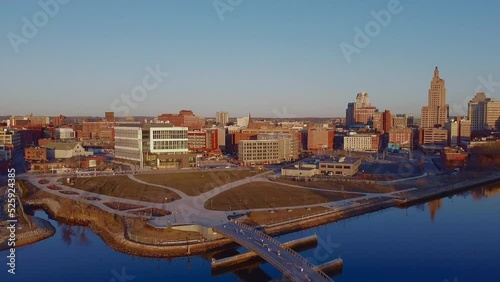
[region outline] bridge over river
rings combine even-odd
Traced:
[[[264,233],[244,224],[234,221],[233,221],[214,227],[215,231],[227,237],[232,239],[239,244],[254,252],[281,271],[289,280],[298,282],[309,281],[333,281],[332,279],[300,255],[291,249],[284,246],[277,240]]]

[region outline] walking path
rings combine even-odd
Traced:
[[[215,211],[205,208],[205,202],[211,198],[241,185],[256,182],[265,182],[276,183],[264,177],[273,172],[267,172],[228,183],[196,196],[190,196],[183,192],[173,187],[150,183],[139,179],[129,173],[128,178],[139,183],[150,185],[170,190],[178,194],[181,199],[166,203],[155,203],[129,199],[94,193],[85,191],[56,182],[61,177],[46,177],[50,183],[42,184],[38,183],[39,177],[26,177],[32,184],[42,190],[57,196],[89,204],[97,207],[107,212],[122,216],[139,217],[143,216],[129,213],[152,208],[167,210],[172,212],[172,214],[154,218],[155,224],[159,225],[180,224],[197,224],[205,226],[213,226],[228,221],[227,216],[233,212],[225,211]],[[372,193],[352,192],[299,186],[297,185],[278,183],[282,185],[306,190],[326,192],[349,193],[359,195],[359,197],[349,199],[308,205],[292,206],[273,208],[273,210],[280,210],[302,208],[325,207],[344,207],[353,204],[357,201],[383,197],[388,198],[401,198],[394,194],[413,190],[414,188],[405,190],[386,193]],[[135,208],[125,211],[121,211],[113,209],[105,205],[105,203],[114,202],[142,206],[139,208]],[[53,185],[64,189],[62,190],[53,190],[47,187]],[[73,195],[60,193],[59,191],[69,191],[79,194]],[[267,211],[271,208],[260,208],[258,209],[251,209],[251,211]],[[243,212],[249,210],[239,210],[234,212]],[[97,198],[100,200],[92,200],[88,198]]]

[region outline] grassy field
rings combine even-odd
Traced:
[[[352,198],[362,196],[358,194],[313,191],[281,185],[276,183],[262,182],[255,182],[239,186],[215,196],[204,203],[207,209],[228,211],[231,210],[237,210],[261,208],[267,208],[306,205],[316,204]]]
[[[223,171],[205,171],[187,172],[175,173],[153,174],[146,174],[136,175],[136,178],[151,183],[172,187],[184,192],[185,193],[190,196],[196,196],[211,190],[222,185],[252,176],[256,174],[256,172],[252,172],[248,170],[225,170]]]
[[[398,191],[399,187],[379,184],[374,184],[362,182],[354,181],[323,180],[306,182],[302,181],[297,181],[281,178],[283,179],[277,179],[276,182],[306,187],[345,191],[348,192],[371,193],[384,193]]]
[[[65,178],[59,179],[60,182],[71,187],[85,191],[105,195],[129,199],[158,203],[163,203],[167,197],[169,202],[172,198],[180,199],[180,196],[170,190],[159,187],[149,185],[145,185],[129,179],[127,176],[122,175],[122,176],[97,177],[87,178],[74,178],[69,181],[75,182],[73,186],[67,183]]]

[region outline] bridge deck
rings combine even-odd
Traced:
[[[257,230],[249,226],[236,222],[231,222],[214,227],[215,231],[232,239],[239,244],[253,251],[281,271],[286,277],[292,281],[334,281],[320,270],[315,268],[312,264],[300,255],[291,249],[283,246],[280,242],[264,233]]]

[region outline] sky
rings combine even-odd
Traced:
[[[427,93],[434,68],[438,66],[447,88],[447,101],[450,105],[450,114],[466,114],[466,103],[477,90],[486,91],[490,97],[500,98],[500,36],[498,30],[500,26],[500,1],[492,0],[475,1],[371,0],[334,1],[330,0],[174,0],[167,1],[67,0],[15,1],[0,1],[0,116],[13,114],[56,115],[84,115],[103,116],[105,111],[115,111],[117,115],[141,115],[154,116],[164,113],[175,113],[182,109],[192,109],[196,115],[211,117],[218,111],[228,111],[231,117],[249,115],[263,117],[324,117],[345,116],[346,103],[354,101],[357,92],[368,92],[373,105],[382,110],[420,115],[421,107],[427,103]]]

